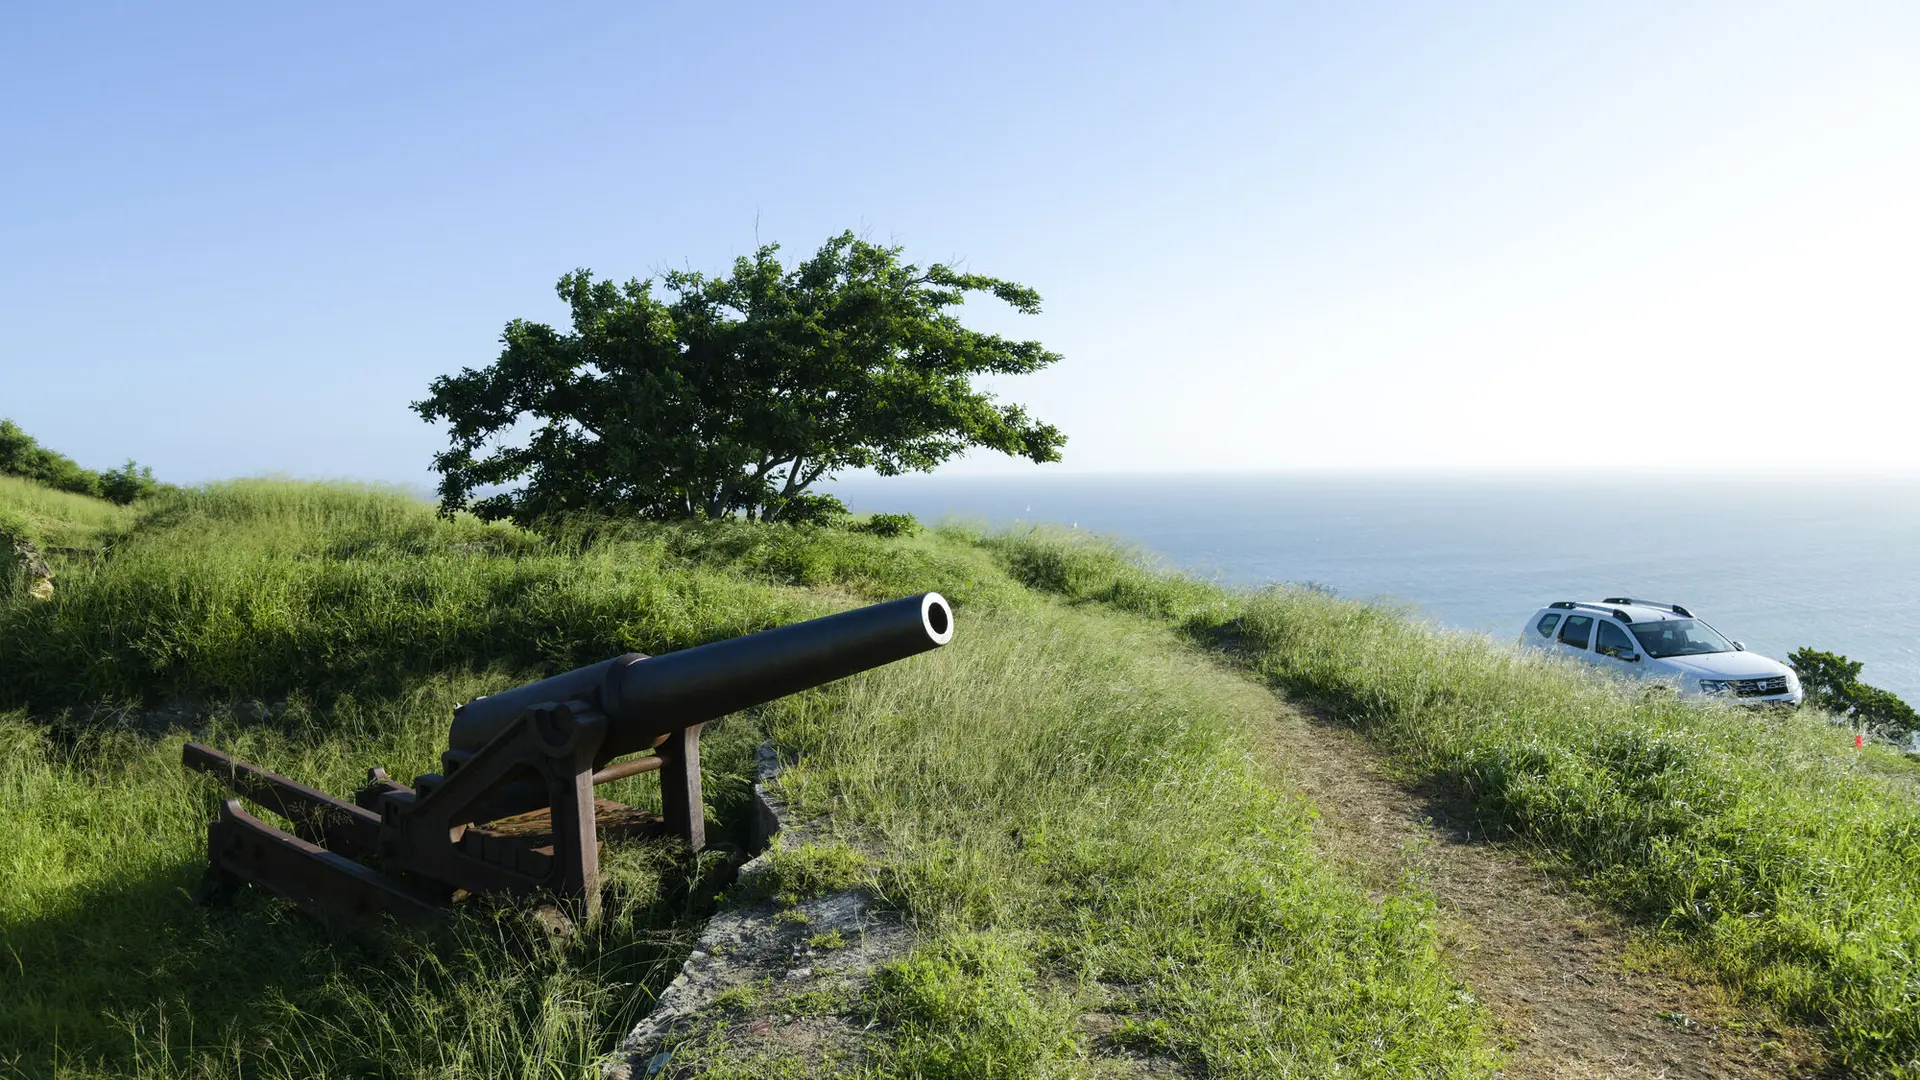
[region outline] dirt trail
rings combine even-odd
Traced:
[[[1355,732],[1289,709],[1276,718],[1274,746],[1300,790],[1320,808],[1325,850],[1377,889],[1391,888],[1410,870],[1438,900],[1444,949],[1454,968],[1496,1017],[1510,1053],[1503,1077],[1617,1080],[1815,1076],[1823,1072],[1821,1056],[1805,1032],[1773,1024],[1729,1002],[1717,986],[1629,968],[1627,932],[1620,921],[1528,865],[1518,853],[1476,838],[1442,800],[1390,780],[1379,770],[1377,754]]]

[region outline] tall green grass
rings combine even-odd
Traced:
[[[115,544],[113,558],[70,572],[50,604],[15,604],[0,611],[0,653],[10,661],[0,703],[53,709],[76,700],[155,701],[172,698],[276,697],[298,688],[315,695],[395,692],[412,673],[489,665],[566,669],[630,650],[657,653],[825,611],[816,599],[770,592],[734,575],[666,567],[648,544],[614,545],[570,555],[510,527],[436,519],[432,508],[396,493],[342,486],[257,481],[228,484],[156,500]]]
[[[1096,603],[1134,614],[1178,621],[1220,619],[1233,607],[1234,596],[1219,587],[1173,571],[1147,553],[1107,538],[1047,526],[993,533],[977,526],[944,525],[946,535],[964,539],[996,556],[1016,581],[1041,593],[1058,595],[1076,603]]]
[[[800,755],[781,783],[801,811],[830,816],[830,827],[878,847],[874,886],[935,936],[891,977],[902,993],[880,1009],[906,1029],[891,1058],[899,1076],[1048,1076],[1102,1047],[1068,1034],[1078,1013],[1109,1013],[1119,1047],[1166,1056],[1210,1077],[1468,1076],[1488,1071],[1482,1015],[1438,962],[1430,903],[1417,893],[1394,894],[1378,905],[1325,869],[1310,839],[1312,812],[1263,769],[1253,742],[1277,706],[1269,694],[1204,662],[1164,630],[1110,616],[1033,606],[972,613],[955,646],[918,659],[898,677],[857,679],[830,711],[819,698],[798,698],[767,710],[771,732]],[[1016,1030],[992,1018],[1031,1016]],[[994,1071],[988,1061],[1024,1063]]]
[[[1082,1074],[1107,1048],[1076,1020],[1083,1007],[1113,1016],[1117,1040],[1227,1076],[1321,1075],[1334,1066],[1382,1075],[1472,1075],[1486,1070],[1480,1015],[1441,970],[1423,900],[1412,892],[1379,906],[1320,866],[1307,839],[1310,814],[1261,771],[1249,742],[1272,701],[1129,617],[1065,612],[1006,575],[993,552],[952,531],[891,540],[832,529],[586,525],[554,538],[435,514],[395,491],[253,480],[154,498],[112,534],[109,557],[77,570],[50,603],[0,604],[0,700],[8,704],[0,792],[0,1062],[23,1074],[231,1077],[577,1075],[614,1046],[670,969],[717,890],[716,867],[641,848],[612,856],[616,895],[605,924],[567,945],[545,942],[516,906],[470,912],[442,933],[400,940],[385,958],[330,942],[279,902],[248,892],[235,909],[198,909],[189,902],[216,796],[178,770],[181,734],[118,725],[134,704],[186,697],[212,703],[198,734],[255,761],[344,793],[376,762],[402,776],[432,767],[452,704],[477,692],[630,648],[658,652],[872,600],[938,587],[962,607],[957,645],[720,724],[703,759],[711,811],[724,827],[740,820],[752,747],[766,730],[803,757],[787,781],[799,804],[872,853],[871,881],[927,932],[927,948],[880,980],[869,1008],[882,1075],[1029,1077]],[[284,701],[265,724],[221,704],[255,696]]]
[[[1824,1030],[1838,1062],[1863,1073],[1893,1076],[1920,1073],[1920,793],[1884,750],[1855,751],[1850,736],[1818,713],[1775,714],[1676,699],[1547,657],[1527,657],[1481,637],[1436,631],[1395,612],[1295,586],[1235,595],[1144,568],[1124,550],[1051,532],[988,538],[987,542],[1022,581],[1076,601],[1163,613],[1193,639],[1236,649],[1279,687],[1312,700],[1368,735],[1408,770],[1464,797],[1487,834],[1524,840],[1606,901],[1666,939],[1682,945],[1728,983]]]
[[[1827,1029],[1842,1064],[1895,1074],[1920,1070],[1920,807],[1913,787],[1872,770],[1845,733],[1812,716],[1773,716],[1634,693],[1558,663],[1517,657],[1472,637],[1431,633],[1398,618],[1310,593],[1280,591],[1249,603],[1242,622],[1270,676],[1326,701],[1413,766],[1471,795],[1488,831],[1529,838],[1562,858],[1595,892],[1665,934],[1684,942],[1731,982]]]
[[[472,908],[443,927],[393,938],[385,953],[335,941],[279,900],[245,890],[231,908],[202,908],[192,901],[204,864],[206,827],[221,796],[210,781],[181,770],[182,732],[158,738],[108,728],[59,742],[18,713],[0,717],[0,1001],[0,1074],[31,1076],[253,1077],[581,1075],[610,1050],[672,975],[721,885],[722,856],[691,861],[662,846],[610,847],[602,858],[610,883],[606,918],[572,940],[550,942],[518,901]],[[344,795],[377,763],[403,776],[433,768],[451,706],[503,683],[497,675],[425,678],[400,695],[370,700],[343,696],[325,711],[294,701],[296,735],[259,727],[223,710],[208,718],[203,736],[254,761]],[[706,743],[717,780],[745,775],[757,737],[748,725],[731,734],[723,724]],[[745,820],[745,787],[721,782],[709,798],[724,839]]]
[[[707,527],[637,526],[552,542],[510,526],[437,518],[432,508],[397,492],[356,486],[243,480],[154,499],[115,542],[113,559],[73,569],[51,603],[0,608],[0,654],[10,658],[0,704],[58,707],[74,700],[272,697],[297,687],[314,694],[392,691],[411,673],[462,664],[571,668],[626,651],[663,652],[823,613],[839,598],[895,596],[938,585],[960,604],[1018,592],[984,555],[925,539],[891,541],[843,532],[736,524]],[[768,585],[823,586],[830,596],[765,590]]]
[[[136,513],[132,508],[84,495],[55,490],[21,477],[0,475],[0,533],[10,534],[46,549],[90,549],[131,521]]]

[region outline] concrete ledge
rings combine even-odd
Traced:
[[[872,897],[862,890],[846,890],[807,900],[790,909],[771,901],[719,913],[708,922],[679,974],[658,997],[653,1010],[630,1032],[605,1070],[606,1080],[667,1080],[699,1074],[699,1062],[717,1053],[739,1058],[798,1052],[813,1058],[854,1054],[860,1031],[842,1017],[782,1008],[782,1003],[800,994],[823,991],[848,1001],[859,994],[876,967],[909,950],[913,935],[896,914],[872,910]],[[781,763],[772,747],[761,746],[756,761],[754,844],[762,850],[739,870],[743,883],[770,872],[767,848],[776,836],[785,835],[788,843],[805,843],[817,829],[793,823],[786,805],[774,791]],[[715,1000],[732,990],[754,1005],[741,1008],[716,1007]],[[696,1033],[700,1044],[696,1053],[679,1053]]]

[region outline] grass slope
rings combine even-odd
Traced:
[[[581,1073],[605,1048],[607,1032],[632,1022],[644,1008],[644,990],[670,979],[697,920],[711,909],[719,858],[697,863],[640,847],[611,851],[605,861],[614,879],[607,923],[558,950],[516,909],[462,919],[437,935],[398,940],[389,956],[338,946],[279,901],[245,892],[232,910],[207,910],[191,903],[203,860],[206,823],[217,802],[209,783],[183,777],[178,756],[183,737],[104,731],[56,745],[41,727],[16,714],[0,719],[0,807],[0,957],[0,1070],[31,1076],[156,1076],[521,1075],[564,1066]],[[329,734],[294,736],[247,727],[223,710],[206,733],[226,747],[340,793],[350,790],[371,762],[422,772],[433,762],[447,709],[498,680],[449,678],[425,680],[398,699],[368,702],[342,697],[331,710],[291,709],[288,720]],[[712,747],[721,766],[741,767],[753,743],[735,747],[722,735]]]
[[[1523,656],[1480,637],[1434,631],[1394,612],[1295,587],[1238,595],[1144,568],[1120,549],[1044,532],[981,538],[1020,580],[1078,603],[1152,614],[1197,640],[1235,649],[1276,685],[1314,700],[1370,736],[1413,775],[1438,782],[1470,800],[1488,834],[1521,838],[1590,889],[1737,987],[1823,1029],[1840,1063],[1862,1074],[1920,1075],[1920,801],[1908,767],[1883,750],[1854,751],[1850,735],[1816,713],[1764,714],[1646,694],[1576,665]]]
[[[1482,1064],[1479,1014],[1441,969],[1434,951],[1429,905],[1417,895],[1397,895],[1377,906],[1322,867],[1309,841],[1311,809],[1281,795],[1279,778],[1261,775],[1250,739],[1276,706],[1268,694],[1199,660],[1166,632],[1128,619],[1035,606],[969,613],[969,649],[933,653],[908,678],[858,680],[831,712],[803,698],[768,711],[774,737],[801,752],[782,786],[803,812],[830,813],[852,839],[873,838],[885,855],[868,880],[936,936],[901,978],[936,983],[966,972],[994,989],[969,1006],[962,1039],[940,1007],[889,1005],[911,1013],[888,1075],[989,1076],[991,1060],[1026,1063],[1015,1075],[1071,1074],[1088,1048],[1070,1038],[1017,1040],[995,1017],[1039,1014],[1024,1030],[1071,1033],[1076,1015],[1110,1013],[1122,1045],[1178,1059],[1213,1077],[1401,1076],[1472,1075]]]
[[[96,549],[102,541],[132,520],[135,512],[132,508],[84,495],[54,490],[27,479],[0,474],[0,532],[16,536],[43,548],[81,550]]]
[[[802,756],[786,781],[802,811],[829,816],[847,845],[781,857],[788,878],[866,880],[924,930],[925,947],[881,978],[870,1000],[842,1004],[877,1021],[868,1067],[879,1075],[959,1078],[1092,1075],[1112,1050],[1080,1018],[1103,1014],[1123,1046],[1175,1057],[1213,1076],[1484,1075],[1490,1066],[1480,1012],[1440,968],[1425,902],[1413,892],[1377,904],[1328,872],[1308,844],[1311,811],[1286,797],[1249,748],[1272,703],[1265,693],[1200,661],[1167,630],[1123,613],[1069,610],[1019,583],[996,552],[962,531],[888,540],[841,531],[759,526],[580,528],[554,541],[468,519],[446,521],[405,496],[372,488],[250,481],[167,495],[108,528],[109,557],[72,567],[50,603],[12,596],[0,608],[0,918],[0,1065],[22,1074],[228,1077],[577,1075],[611,1047],[647,1004],[716,898],[722,855],[695,861],[658,845],[610,850],[612,893],[604,922],[571,941],[548,942],[515,904],[492,905],[375,955],[328,941],[274,899],[249,894],[230,910],[189,904],[214,794],[177,766],[181,731],[146,732],[134,709],[179,698],[211,703],[196,733],[273,768],[345,792],[376,762],[403,776],[430,767],[453,703],[514,681],[630,649],[659,652],[871,600],[938,587],[961,608],[956,646],[715,724],[702,762],[718,836],[741,824],[751,750],[767,733]],[[635,778],[624,797],[644,800],[649,778]]]

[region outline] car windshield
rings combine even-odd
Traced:
[[[1733,651],[1732,644],[1706,624],[1698,620],[1682,619],[1635,625],[1630,628],[1647,654],[1656,658],[1726,652]]]

